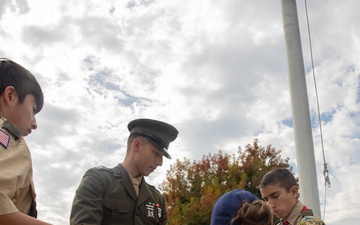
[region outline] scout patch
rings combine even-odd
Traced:
[[[2,130],[0,130],[0,143],[6,150],[8,146],[10,141],[10,137],[7,133]]]
[[[304,216],[301,220],[299,224],[302,225],[320,225],[325,224],[322,221],[317,218],[313,216]]]

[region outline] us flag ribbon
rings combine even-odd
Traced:
[[[10,137],[7,133],[2,130],[0,130],[0,143],[6,150],[8,146],[10,141]]]

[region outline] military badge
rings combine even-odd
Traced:
[[[155,209],[157,210],[157,214],[158,218],[161,218],[162,212],[162,210],[160,204],[155,203],[151,202],[150,201],[147,205],[146,203],[147,213],[147,217],[148,217],[154,218],[155,214]]]
[[[150,203],[146,204],[147,212],[147,217],[150,218],[154,218],[155,220],[154,207],[154,203],[148,202]]]

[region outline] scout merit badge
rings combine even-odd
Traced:
[[[9,145],[10,137],[7,133],[2,130],[0,130],[0,143],[6,150],[8,146]]]
[[[159,218],[161,218],[161,211],[160,204],[155,203],[151,202],[150,201],[147,205],[146,203],[147,213],[147,217],[150,218],[154,218],[155,220],[155,208],[157,209],[158,217]]]

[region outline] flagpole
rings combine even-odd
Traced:
[[[282,7],[283,23],[285,38],[287,52],[288,68],[289,83],[294,129],[298,175],[299,179],[300,199],[303,203],[313,210],[314,214],[320,217],[320,206],[318,186],[314,151],[309,107],[302,50],[299,25],[297,13],[296,0],[282,0]]]

